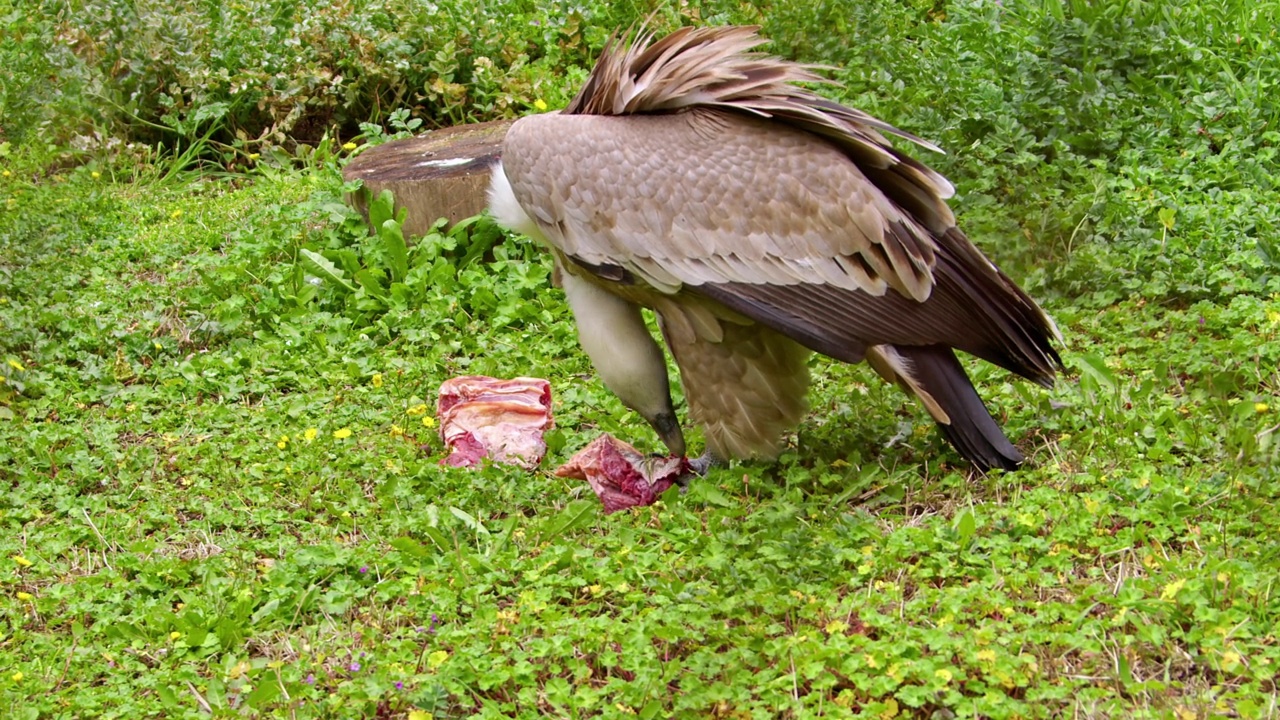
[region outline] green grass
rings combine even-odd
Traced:
[[[246,116],[207,111],[225,123],[162,137],[160,153],[129,123],[84,111],[123,91],[104,77],[106,51],[37,52],[80,24],[130,26],[126,16],[21,13],[0,0],[0,102],[0,584],[0,716],[17,718],[148,717],[565,717],[1147,717],[1276,716],[1280,579],[1280,272],[1278,5],[1219,1],[1191,6],[1038,2],[748,7],[715,2],[685,8],[684,18],[716,22],[763,20],[778,52],[840,66],[838,96],[943,144],[952,154],[929,159],[957,182],[960,223],[1053,313],[1067,340],[1068,374],[1052,392],[1026,386],[987,366],[969,366],[1032,467],[985,477],[971,474],[912,404],[865,369],[815,360],[811,415],[779,463],[724,466],[653,507],[602,517],[586,484],[503,468],[445,469],[430,414],[439,382],[457,374],[540,375],[552,380],[557,424],[544,468],[553,468],[602,431],[654,447],[650,431],[593,380],[544,256],[524,238],[496,239],[488,223],[415,241],[401,270],[390,238],[373,237],[342,201],[345,148],[234,140]],[[558,7],[512,2],[475,41],[510,36],[556,48],[522,66],[496,61],[520,102],[564,100],[611,23],[626,23],[645,8],[579,8],[552,28],[527,21],[563,17]],[[400,26],[406,47],[433,48],[421,10],[392,4],[352,26],[373,38]],[[523,111],[401,96],[427,122]],[[315,281],[303,250],[324,254],[356,289]],[[212,36],[231,50],[251,51],[263,24]],[[341,106],[352,122],[381,120],[368,93]],[[247,2],[224,9],[283,17],[285,4]],[[181,62],[214,73],[219,62],[194,54]],[[180,7],[171,23],[211,28]],[[317,73],[311,58],[280,73]]]

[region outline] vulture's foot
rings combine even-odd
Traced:
[[[700,457],[688,460],[689,468],[699,477],[704,477],[709,471],[713,467],[722,462],[709,451],[705,451]],[[688,475],[684,475],[674,481],[681,487],[682,491],[686,491],[692,476]]]

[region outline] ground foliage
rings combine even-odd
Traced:
[[[1256,717],[1277,715],[1277,425],[1280,414],[1280,291],[1277,3],[979,2],[688,4],[660,8],[656,23],[762,22],[778,53],[832,65],[843,86],[826,90],[950,149],[931,161],[956,180],[961,223],[1047,306],[1066,335],[1069,377],[1048,393],[973,363],[974,376],[1034,465],[1020,473],[972,476],[918,411],[864,370],[816,361],[812,414],[778,464],[723,467],[655,507],[603,518],[584,485],[500,468],[444,470],[430,412],[438,382],[457,373],[541,374],[554,382],[557,419],[548,467],[603,431],[652,444],[648,429],[591,379],[542,254],[522,238],[501,239],[486,220],[405,242],[385,209],[376,235],[343,202],[339,168],[360,145],[415,128],[563,104],[609,30],[651,10],[631,3],[383,3],[43,1],[40,13],[0,0],[0,481],[0,670],[0,707],[6,717],[568,717],[1051,716]]]

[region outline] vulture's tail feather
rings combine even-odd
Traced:
[[[984,472],[992,468],[1015,470],[1023,463],[1025,457],[1007,438],[986,407],[952,350],[945,345],[928,346],[895,346],[897,353],[911,363],[915,381],[933,397],[950,418],[950,424],[938,423],[938,428],[951,444],[967,459]]]

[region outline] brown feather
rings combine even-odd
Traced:
[[[833,102],[795,83],[833,83],[814,72],[817,67],[748,51],[766,42],[752,25],[727,27],[681,28],[655,42],[646,30],[609,38],[589,78],[562,114],[622,115],[667,112],[699,106],[742,112],[783,122],[823,137],[845,150],[858,164],[879,169],[903,166],[892,182],[891,196],[905,195],[904,207],[923,212],[922,218],[929,227],[954,225],[954,217],[943,201],[954,193],[954,188],[943,176],[892,147],[879,132],[897,136],[939,153],[937,146],[856,109]]]

